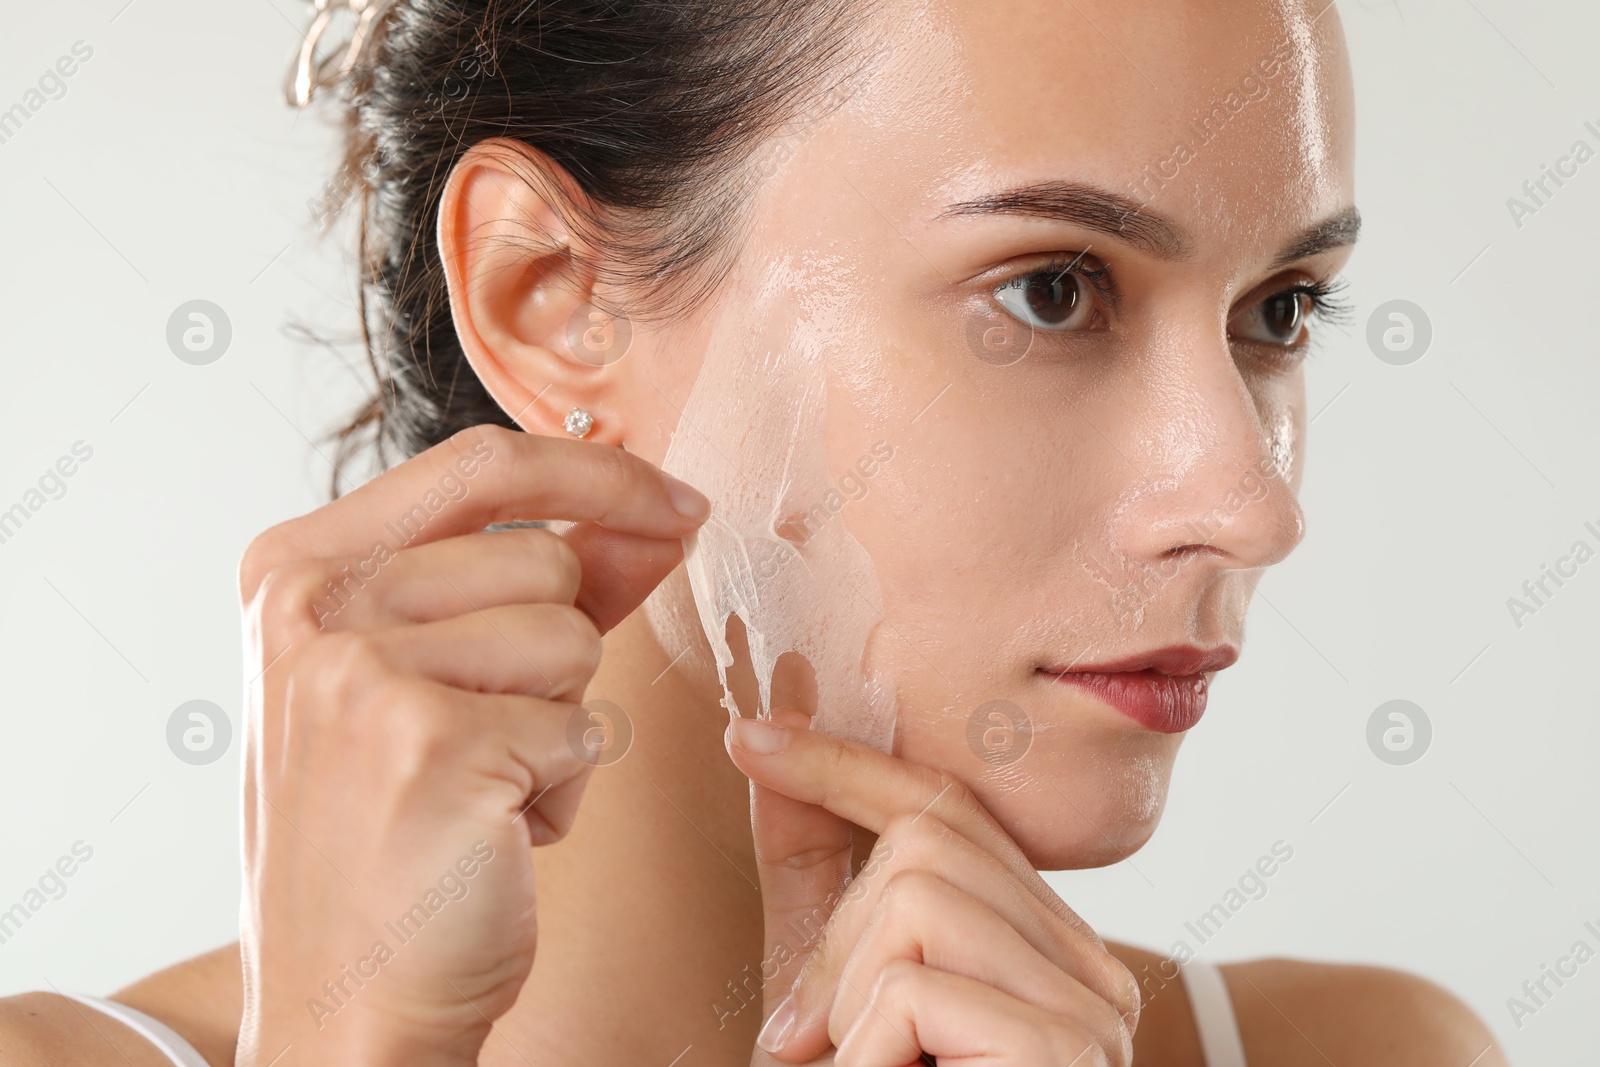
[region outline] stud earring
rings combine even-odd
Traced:
[[[592,415],[584,409],[574,408],[566,415],[563,425],[566,432],[578,438],[586,437],[593,428],[594,420]]]

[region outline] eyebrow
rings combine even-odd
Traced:
[[[945,206],[934,219],[997,214],[1042,217],[1068,222],[1115,237],[1161,260],[1182,260],[1193,256],[1193,247],[1178,224],[1158,213],[1148,211],[1134,200],[1092,185],[1050,179]],[[1273,269],[1355,242],[1360,230],[1360,214],[1352,205],[1295,236],[1273,260]]]
[[[1288,244],[1273,262],[1272,267],[1276,269],[1339,247],[1353,245],[1358,239],[1361,223],[1359,211],[1352,205],[1304,231]]]

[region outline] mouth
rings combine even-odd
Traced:
[[[1074,685],[1149,729],[1165,733],[1182,733],[1196,726],[1205,711],[1211,674],[1232,665],[1238,658],[1238,649],[1227,645],[1207,650],[1185,645],[1156,650],[1109,662],[1095,664],[1039,667],[1036,671],[1055,683]]]

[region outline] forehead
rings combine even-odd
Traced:
[[[947,204],[1042,180],[1065,180],[1100,186],[1173,219],[1204,249],[1221,241],[1266,244],[1350,205],[1353,193],[1353,102],[1342,30],[1329,0],[895,0],[874,6],[867,76],[844,90],[845,104],[818,129],[816,162],[847,169],[852,185],[880,211],[909,225],[930,221]]]

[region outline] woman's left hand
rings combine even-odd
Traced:
[[[742,718],[729,726],[729,755],[752,780],[752,817],[766,918],[763,976],[767,1021],[754,1062],[833,1063],[840,1067],[898,1067],[936,1056],[941,1065],[980,1063],[990,1067],[1128,1065],[1139,1007],[1138,983],[1089,926],[1053,893],[1015,843],[964,784],[949,774],[911,764],[858,744],[810,731],[803,713],[779,710],[771,723]],[[855,880],[850,880],[852,823],[878,835],[876,844]]]

